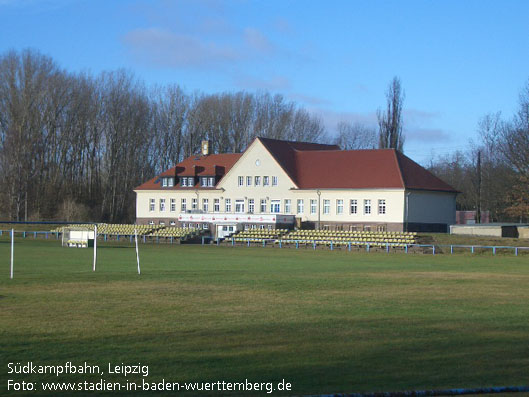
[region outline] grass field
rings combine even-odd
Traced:
[[[280,395],[517,385],[529,384],[529,262],[526,257],[502,256],[374,254],[277,249],[155,245],[141,245],[142,275],[136,274],[135,253],[132,247],[108,245],[99,248],[97,273],[91,271],[92,250],[60,248],[58,241],[28,240],[17,243],[14,281],[9,279],[9,245],[5,239],[0,241],[0,260],[4,269],[0,282],[0,344],[2,363],[0,395],[40,395],[44,392],[7,392],[8,379],[39,382],[97,380],[101,377],[7,374],[7,363],[63,364],[70,361],[77,365],[86,362],[107,369],[107,363],[149,365],[148,381],[197,382],[236,381],[277,382],[283,379],[292,384],[291,392],[273,392]],[[105,373],[103,379],[121,381],[124,377]],[[210,393],[233,396],[253,394],[246,392]],[[137,374],[126,379],[142,380]]]

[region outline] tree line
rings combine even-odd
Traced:
[[[89,73],[72,73],[60,68],[54,60],[34,50],[8,51],[0,56],[0,218],[15,220],[85,220],[115,222],[132,222],[135,217],[135,187],[191,155],[199,152],[201,140],[208,139],[215,153],[242,152],[256,136],[279,139],[339,144],[344,149],[395,148],[402,151],[404,142],[402,114],[404,93],[399,77],[392,78],[386,93],[386,108],[377,110],[378,128],[358,123],[339,122],[335,136],[331,136],[325,128],[322,120],[294,102],[266,92],[254,93],[244,92],[209,94],[199,92],[187,93],[177,84],[151,87],[128,71],[120,70],[93,75]],[[527,218],[529,214],[528,194],[529,160],[529,83],[521,93],[519,113],[505,121],[500,114],[486,115],[480,123],[480,142],[469,146],[469,150],[433,160],[429,169],[463,193],[458,196],[458,209],[490,209],[494,220]],[[477,167],[478,152],[481,163]]]
[[[143,82],[124,70],[102,73],[96,76],[85,73],[70,73],[60,68],[52,59],[33,50],[26,50],[21,52],[11,51],[0,56],[0,181],[3,187],[0,191],[0,214],[4,219],[21,220],[63,219],[68,220],[92,220],[114,222],[131,222],[135,218],[133,188],[185,158],[198,152],[202,140],[209,139],[214,153],[242,152],[256,136],[281,139],[320,142],[328,140],[322,120],[280,95],[244,92],[211,94],[185,92],[177,85],[147,88]]]

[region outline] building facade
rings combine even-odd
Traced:
[[[455,223],[455,198],[457,193],[453,188],[401,153],[392,149],[342,151],[336,146],[256,138],[242,154],[209,154],[207,142],[201,155],[192,156],[135,189],[137,196],[136,204],[137,222],[209,229],[217,237],[240,229],[255,228],[300,227],[338,230],[421,231],[446,231],[449,225]]]

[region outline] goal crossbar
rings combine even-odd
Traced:
[[[78,222],[56,221],[8,221],[0,220],[0,224],[17,225],[40,225],[38,224],[47,225],[72,225],[70,226],[81,225],[85,226],[88,225],[93,225],[94,227],[93,268],[94,273],[96,269],[97,257],[97,227],[98,223],[94,222]],[[10,231],[11,239],[11,247],[10,270],[10,278],[13,279],[14,275],[14,239],[15,229],[12,227]],[[62,232],[64,234],[64,227]]]

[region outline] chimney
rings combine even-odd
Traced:
[[[209,140],[203,140],[201,143],[201,152],[203,156],[206,156],[210,154],[211,149],[211,145]]]

